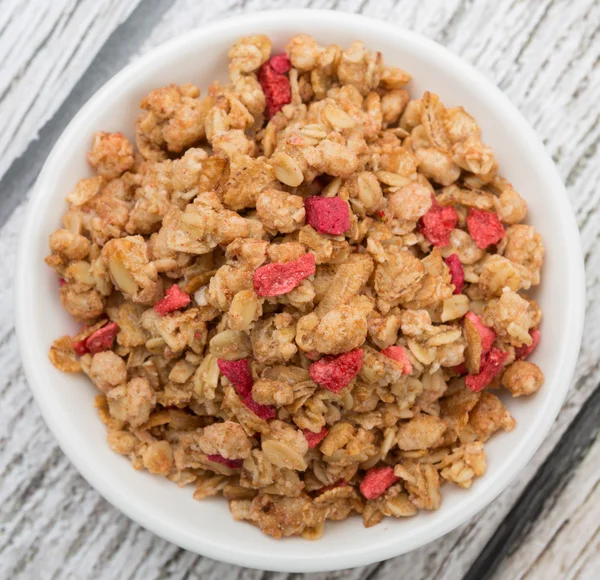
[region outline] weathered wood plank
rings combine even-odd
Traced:
[[[559,574],[561,579],[568,580],[576,578],[591,578],[598,573],[600,537],[600,440],[597,439],[571,479],[559,493],[549,498],[548,504],[535,526],[531,529],[528,540],[521,548],[505,559],[501,569],[495,577],[499,580],[519,580],[523,578],[552,578]]]
[[[497,576],[501,578],[526,577],[539,558],[546,557],[549,550],[553,551],[554,535],[557,531],[553,521],[559,521],[563,527],[570,514],[559,509],[558,504],[565,503],[574,511],[582,500],[577,493],[572,493],[570,480],[578,480],[583,472],[589,478],[589,456],[593,454],[592,447],[598,444],[597,437],[600,430],[600,387],[597,387],[593,394],[585,403],[561,439],[502,522],[465,576],[463,580],[486,580]],[[567,557],[571,548],[560,544],[557,550]],[[600,469],[596,463],[592,484],[600,477]],[[572,566],[562,568],[565,574],[579,571]],[[579,535],[588,538],[589,528],[581,529]]]
[[[21,122],[29,127],[28,139],[24,141],[19,137],[21,129],[17,131],[4,156],[0,156],[0,226],[4,223],[32,185],[54,143],[77,111],[104,83],[123,67],[164,13],[171,5],[174,0],[145,0],[143,5],[129,12],[123,12],[124,21],[112,19],[108,21],[99,13],[88,24],[89,29],[57,39],[60,45],[76,41],[77,46],[56,48],[53,36],[62,30],[58,24],[30,60],[24,63],[4,96],[0,98],[0,115],[4,106],[6,114],[0,117],[0,128],[5,119],[9,122],[13,117],[7,101],[33,100],[22,116]],[[39,75],[27,84],[22,85],[22,77],[26,77],[38,59],[48,59],[45,66],[50,72],[49,76]],[[70,59],[57,68],[55,51],[70,53]],[[67,21],[63,28],[68,30],[79,5],[89,1],[81,0],[72,13],[62,19]],[[111,3],[90,1],[96,9],[111,10]],[[120,7],[127,6],[132,9],[140,0],[129,3],[119,3]],[[11,132],[7,127],[5,133],[0,132],[0,140]],[[41,80],[45,81],[40,87],[35,83]],[[14,118],[20,117],[18,110]],[[6,35],[8,44],[11,37]],[[27,95],[33,90],[32,96]]]
[[[135,8],[139,0],[130,2],[82,0],[55,0],[51,2],[41,2],[33,0],[15,0],[8,3],[7,18],[11,19],[2,34],[0,45],[0,60],[3,64],[3,73],[0,77],[0,177],[4,173],[14,158],[22,153],[41,127],[57,110],[110,34]]]
[[[461,578],[583,405],[600,378],[598,359],[600,342],[598,300],[599,254],[593,251],[600,232],[597,210],[600,164],[595,163],[600,129],[597,120],[600,113],[597,28],[600,7],[592,0],[519,1],[498,3],[484,0],[340,0],[304,0],[294,5],[355,11],[392,21],[437,39],[469,61],[503,88],[541,135],[565,179],[581,226],[588,267],[588,324],[575,385],[548,440],[516,483],[478,517],[435,543],[384,564],[346,572],[306,575],[312,580],[378,578],[424,579],[434,577]],[[83,481],[59,450],[44,425],[31,398],[19,365],[12,322],[12,280],[0,280],[0,364],[4,371],[0,384],[0,538],[0,577],[43,578],[170,578],[235,579],[291,578],[282,574],[270,574],[229,566],[185,552],[141,529],[115,510]],[[49,92],[45,109],[34,101],[11,143],[2,144],[9,159],[15,159],[57,108],[73,85],[118,21],[130,13],[123,2],[119,18],[111,1],[77,3],[64,1],[54,3],[44,25],[50,40],[36,54],[29,44],[23,49],[33,62],[42,57],[54,65],[54,35],[59,34],[65,50],[73,55],[68,65],[46,81],[35,75],[31,99],[42,89]],[[197,25],[232,14],[284,6],[281,1],[260,0],[209,2],[178,0],[140,46],[141,53]],[[541,557],[529,577],[544,577],[556,562],[553,549],[543,553],[543,546],[552,546],[552,535],[564,522],[553,508],[542,514],[527,543],[506,562],[507,569],[523,577],[533,562],[528,554],[532,542],[544,544],[537,549]],[[23,213],[19,208],[0,232],[0,269],[12,272],[17,236]],[[587,545],[579,544],[581,556],[569,561],[569,553],[560,556],[572,575],[583,578],[597,565],[597,536],[589,535]],[[24,2],[6,2],[6,10],[0,12],[0,31],[28,30],[24,6],[47,4],[28,0]],[[96,20],[78,16],[79,27],[89,21],[87,52],[75,48],[82,31],[66,36],[62,32],[69,15],[84,6],[93,11]],[[593,508],[578,511],[578,505],[589,506],[583,495],[571,494],[556,496],[571,513],[584,515]],[[577,516],[558,532],[561,543],[572,541],[572,535],[580,533]],[[589,478],[594,465],[586,457],[572,481]],[[74,99],[60,119],[68,120],[78,106]],[[0,55],[8,52],[3,31],[0,40]],[[54,32],[47,26],[50,21],[58,23]],[[11,91],[20,84],[11,77]],[[32,178],[24,169],[21,176]]]

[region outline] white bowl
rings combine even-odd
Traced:
[[[58,140],[37,181],[22,231],[17,274],[17,330],[24,367],[32,390],[45,419],[62,448],[88,482],[108,500],[136,522],[181,547],[220,560],[254,568],[293,572],[309,572],[354,567],[393,557],[423,545],[452,530],[490,503],[517,475],[538,448],[552,424],[567,393],[579,350],[584,312],[584,273],[578,231],[561,179],[535,133],[503,94],[481,75],[437,43],[386,23],[339,12],[285,10],[252,14],[221,21],[191,32],[150,52],[116,75],[81,109]],[[444,485],[441,510],[407,519],[386,519],[382,524],[365,530],[359,517],[327,524],[325,536],[316,543],[297,538],[275,541],[248,524],[233,522],[224,499],[193,500],[191,488],[180,489],[166,479],[135,471],[127,460],[111,451],[105,441],[105,430],[92,404],[96,392],[86,377],[63,375],[49,363],[47,352],[54,338],[67,333],[75,334],[78,326],[60,306],[56,276],[43,262],[49,234],[58,227],[65,208],[64,198],[79,179],[90,174],[86,158],[93,132],[98,130],[132,132],[140,99],[152,89],[171,83],[194,82],[204,90],[213,79],[226,79],[228,49],[239,36],[261,33],[270,35],[277,53],[291,35],[306,31],[323,44],[334,43],[346,48],[355,38],[382,52],[386,63],[403,67],[414,75],[410,91],[419,97],[426,88],[440,95],[446,106],[463,105],[482,125],[484,141],[494,148],[502,172],[530,204],[529,220],[542,234],[548,252],[537,297],[544,313],[543,338],[533,358],[546,374],[546,384],[535,397],[505,400],[518,425],[512,432],[496,435],[486,445],[489,471],[468,490]]]

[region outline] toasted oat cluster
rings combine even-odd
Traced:
[[[69,195],[62,228],[50,235],[50,254],[45,260],[59,275],[61,303],[83,327],[78,335],[58,338],[49,350],[52,363],[63,372],[85,372],[99,391],[95,402],[111,449],[129,458],[135,468],[166,477],[179,485],[195,484],[194,499],[224,495],[235,520],[246,520],[275,538],[294,535],[316,540],[323,532],[325,520],[342,520],[357,512],[368,528],[387,516],[402,517],[440,508],[442,484],[467,488],[487,470],[484,444],[496,431],[513,429],[515,422],[494,391],[504,386],[513,396],[530,395],[543,385],[543,372],[527,359],[539,342],[541,310],[524,292],[539,283],[544,251],[540,234],[522,223],[528,204],[500,174],[492,149],[481,141],[478,123],[461,107],[446,108],[435,94],[409,95],[409,73],[383,64],[382,55],[355,41],[350,47],[322,46],[306,34],[291,38],[283,54],[273,55],[269,37],[258,35],[240,39],[229,51],[229,85],[211,84],[204,98],[193,84],[156,88],[142,100],[133,143],[120,133],[96,133],[88,159],[96,175],[80,181]]]

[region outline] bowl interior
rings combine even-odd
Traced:
[[[78,114],[56,145],[40,177],[33,196],[21,244],[18,277],[18,329],[24,363],[32,389],[48,423],[63,448],[85,477],[111,502],[147,528],[184,547],[215,558],[242,565],[273,570],[306,571],[346,568],[379,560],[413,549],[456,527],[495,497],[525,464],[541,442],[556,415],[566,393],[579,346],[583,306],[581,258],[576,227],[558,175],[532,131],[502,95],[474,71],[434,43],[384,23],[339,13],[281,11],[242,17],[193,32],[145,56],[108,83]],[[536,296],[544,312],[543,339],[532,360],[543,368],[548,382],[535,397],[504,401],[518,422],[514,432],[498,435],[486,444],[489,471],[468,490],[445,485],[441,510],[408,519],[388,519],[374,528],[364,529],[358,516],[342,522],[328,523],[324,537],[316,543],[294,538],[276,543],[251,526],[232,521],[225,500],[215,498],[200,502],[192,500],[192,488],[179,489],[168,480],[133,470],[128,461],[110,451],[105,441],[105,430],[92,406],[95,390],[85,377],[64,375],[51,366],[46,353],[54,338],[79,328],[61,308],[56,277],[43,263],[49,234],[59,226],[66,195],[79,179],[90,174],[86,158],[94,130],[121,131],[131,137],[140,99],[152,89],[171,83],[195,82],[204,91],[214,79],[226,80],[227,53],[233,41],[244,34],[265,33],[272,38],[276,52],[281,51],[290,35],[308,31],[322,44],[335,43],[345,47],[358,38],[372,48],[383,52],[386,63],[401,66],[414,74],[410,89],[413,96],[420,96],[425,89],[438,93],[446,105],[461,105],[477,119],[483,130],[483,140],[493,147],[503,173],[530,204],[529,221],[542,233],[547,249],[542,285]]]

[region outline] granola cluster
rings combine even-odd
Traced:
[[[461,107],[446,108],[434,93],[411,99],[408,72],[384,64],[381,54],[356,41],[350,47],[322,46],[303,33],[289,40],[284,54],[272,55],[270,39],[262,34],[240,39],[229,51],[229,84],[212,83],[203,99],[194,84],[156,88],[142,100],[133,145],[122,133],[96,133],[88,159],[96,175],[80,181],[69,195],[62,228],[50,235],[50,254],[45,261],[58,273],[62,306],[83,326],[78,336],[56,339],[50,350],[51,363],[64,372],[84,372],[97,388],[96,406],[108,432],[108,445],[138,468],[195,487],[194,498],[224,495],[235,520],[247,520],[271,536],[321,537],[326,520],[342,520],[357,512],[370,527],[387,516],[403,517],[440,507],[442,484],[468,487],[487,470],[484,444],[496,431],[513,429],[515,422],[494,391],[502,387],[515,396],[534,394],[545,381],[541,369],[527,360],[539,342],[541,311],[525,292],[539,283],[545,247],[533,227],[520,223],[527,215],[527,203],[500,174],[492,149],[482,142],[478,123]]]

